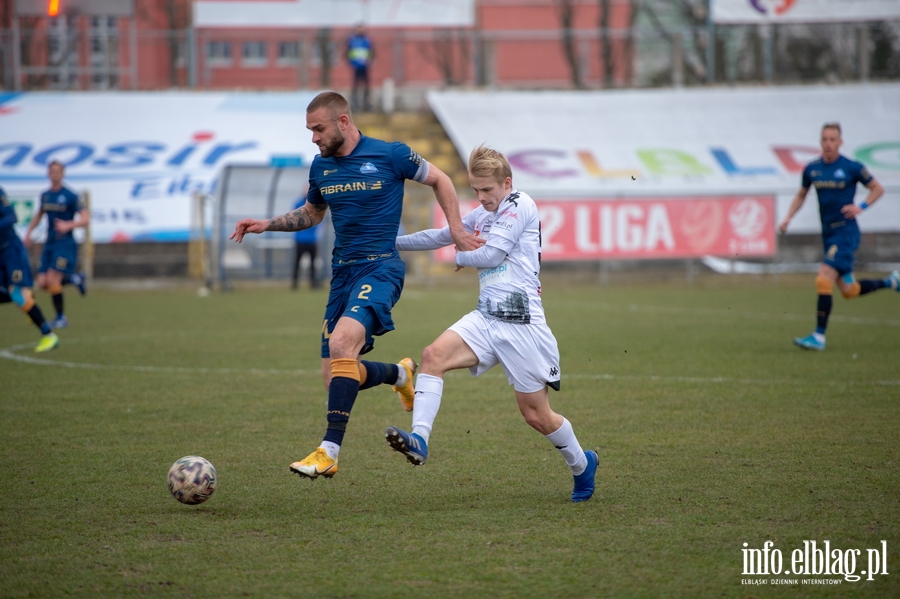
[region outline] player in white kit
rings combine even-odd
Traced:
[[[594,492],[598,457],[595,451],[583,451],[568,420],[551,410],[548,389],[560,390],[559,352],[556,340],[546,322],[540,296],[541,286],[539,278],[541,245],[540,219],[536,205],[529,196],[512,188],[512,170],[504,155],[481,145],[470,154],[468,167],[470,183],[481,206],[463,218],[464,229],[486,241],[480,249],[456,253],[457,270],[463,267],[477,267],[480,287],[477,309],[464,316],[425,348],[416,382],[411,433],[392,426],[386,429],[385,436],[392,448],[404,454],[413,465],[422,465],[428,457],[428,440],[441,403],[444,373],[466,367],[476,377],[499,363],[514,389],[518,406],[527,423],[544,435],[559,450],[574,476],[573,502],[588,501]],[[397,237],[397,250],[431,250],[454,244],[447,227]]]

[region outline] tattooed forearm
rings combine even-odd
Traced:
[[[271,219],[267,227],[267,231],[284,231],[289,232],[294,231],[298,231],[312,227],[315,223],[302,207],[282,215]]]

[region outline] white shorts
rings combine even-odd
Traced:
[[[486,317],[476,310],[467,314],[448,329],[458,334],[478,357],[479,364],[469,369],[474,378],[500,363],[509,383],[517,392],[530,393],[540,391],[548,384],[558,390],[560,378],[558,343],[547,324],[524,324],[512,323]]]

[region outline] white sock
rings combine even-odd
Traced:
[[[398,369],[398,375],[394,385],[398,387],[405,385],[407,381],[407,370],[403,365],[398,363],[397,365]]]
[[[816,340],[821,343],[825,341],[825,335],[814,331],[813,335]]]
[[[442,378],[426,374],[418,374],[416,378],[414,408],[413,406],[412,432],[423,438],[427,443],[440,406],[444,382]]]
[[[340,449],[340,445],[333,442],[323,441],[320,445],[326,452],[331,459],[337,460],[339,455]]]
[[[558,430],[545,436],[559,451],[575,476],[583,473],[587,466],[587,459],[575,435],[572,427],[570,423],[567,419],[563,418],[563,423]]]

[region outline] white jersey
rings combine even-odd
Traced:
[[[486,245],[500,249],[507,254],[502,263],[492,268],[478,268],[480,291],[477,310],[489,317],[511,322],[541,324],[546,322],[541,300],[540,268],[541,240],[540,220],[536,205],[532,198],[525,193],[514,190],[501,203],[496,212],[488,212],[481,205],[462,219],[466,230],[486,240]]]

